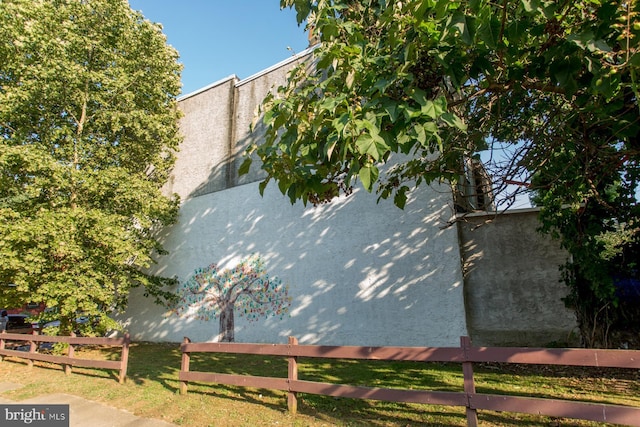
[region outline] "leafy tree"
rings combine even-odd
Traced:
[[[640,3],[635,1],[585,0],[568,1],[508,0],[493,2],[486,0],[281,0],[281,7],[293,7],[321,43],[313,52],[313,63],[299,65],[288,75],[288,82],[266,97],[259,111],[267,132],[263,143],[249,147],[248,154],[258,157],[267,176],[260,186],[261,192],[272,179],[291,201],[322,203],[351,191],[356,180],[368,191],[376,190],[380,198],[392,198],[402,208],[412,187],[440,180],[456,184],[465,173],[465,160],[481,156],[493,180],[497,203],[508,207],[519,193],[532,190],[543,196],[546,205],[561,206],[578,215],[581,206],[599,206],[611,214],[603,222],[626,216],[637,241],[636,199],[628,196],[636,191],[640,145],[639,90],[640,50]],[[605,193],[615,181],[621,183],[626,195],[611,206]],[[544,215],[545,229],[563,232],[560,216]],[[249,171],[251,156],[241,166],[241,172]],[[576,236],[565,234],[565,243]]]
[[[257,256],[252,256],[243,260],[234,268],[220,271],[216,264],[196,270],[192,276],[180,285],[177,292],[179,300],[173,312],[179,316],[195,318],[207,321],[213,318],[219,318],[219,333],[216,341],[221,342],[225,341],[234,342],[234,314],[236,310],[250,321],[256,321],[261,317],[276,316],[281,318],[288,313],[291,303],[291,299],[288,295],[288,286],[282,284],[280,279],[276,277],[270,278],[265,269],[263,260]]]
[[[589,172],[575,168],[581,162],[572,162],[573,158],[586,154],[566,146],[555,154],[564,161],[563,172],[541,170],[533,181],[538,189],[533,200],[544,208],[541,212],[542,230],[558,238],[572,256],[562,268],[565,283],[569,286],[569,293],[565,300],[566,304],[575,310],[584,344],[590,347],[618,347],[622,345],[640,348],[637,333],[640,328],[640,238],[640,206],[635,198],[640,170],[637,166],[627,165],[625,175],[620,175],[617,169],[599,175],[593,183],[597,190],[597,197],[589,197],[589,193],[579,196],[571,193],[571,187],[564,182],[575,176]],[[554,183],[545,182],[546,176],[553,176]]]
[[[160,28],[130,9],[126,0],[3,0],[0,4],[0,198],[0,281],[3,285],[0,306],[18,306],[30,301],[44,303],[58,313],[64,333],[72,330],[78,312],[105,320],[111,311],[124,305],[131,287],[141,286],[159,302],[169,295],[161,289],[171,281],[143,272],[163,250],[154,233],[155,228],[173,223],[177,214],[177,199],[164,197],[160,191],[167,178],[180,139],[177,124],[176,97],[180,90],[178,53],[167,45]]]
[[[261,110],[266,128],[266,142],[248,149],[258,155],[268,176],[262,187],[274,178],[282,191],[294,200],[322,202],[348,191],[357,178],[369,192],[377,186],[381,198],[393,196],[397,205],[403,206],[409,186],[441,179],[457,180],[462,170],[462,159],[489,149],[508,151],[486,162],[503,187],[514,181],[527,183],[540,166],[553,161],[549,149],[570,142],[585,146],[614,166],[624,157],[632,161],[638,157],[638,133],[637,76],[640,63],[638,14],[640,6],[635,2],[589,0],[558,2],[531,0],[514,1],[378,0],[282,0],[280,5],[296,7],[299,21],[307,19],[321,42],[314,52],[313,68],[304,63],[291,72],[287,83],[265,99]],[[379,167],[397,153],[411,154],[411,158],[381,176]],[[247,170],[251,160],[247,158],[242,171]],[[574,186],[584,184],[579,178]]]

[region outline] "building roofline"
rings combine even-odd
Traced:
[[[238,77],[234,74],[233,74],[226,77],[208,85],[187,94],[179,96],[176,101],[181,101],[199,94],[210,89],[223,84],[231,80],[238,80]]]
[[[238,87],[271,72],[276,69],[283,67],[308,55],[319,46],[315,45],[306,49],[303,51],[275,64],[261,71],[241,80],[238,79],[237,75],[233,74],[194,91],[177,97],[177,101],[181,101],[197,95],[210,89],[223,84],[231,80],[235,80],[234,87]]]
[[[527,207],[523,208],[510,208],[495,210],[482,211],[478,211],[463,213],[456,213],[454,218],[476,217],[491,216],[502,215],[519,214],[535,212],[540,212],[542,208],[538,207]]]
[[[251,81],[256,79],[277,69],[299,60],[304,57],[308,55],[320,45],[316,45],[311,47],[310,47],[299,53],[292,56],[269,67],[252,75],[237,82],[234,86],[238,87]]]

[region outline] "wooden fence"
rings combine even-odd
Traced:
[[[297,392],[350,398],[465,407],[468,426],[478,426],[477,410],[483,410],[522,413],[640,426],[640,407],[591,403],[566,400],[537,398],[476,393],[472,363],[496,362],[503,363],[620,368],[640,369],[640,351],[620,350],[472,347],[469,337],[461,337],[461,347],[368,347],[299,345],[296,339],[291,337],[288,344],[193,343],[187,337],[181,345],[182,364],[179,376],[181,394],[187,393],[188,382],[203,382],[288,391],[288,410],[295,414],[297,410]],[[298,357],[371,360],[439,362],[453,362],[462,364],[463,378],[463,392],[453,392],[375,388],[306,381],[298,380]],[[189,371],[190,355],[198,352],[255,354],[288,357],[288,378],[265,377]]]
[[[121,338],[87,337],[65,336],[51,336],[32,334],[17,334],[2,332],[0,336],[0,361],[7,356],[27,359],[31,367],[35,360],[63,365],[66,374],[70,374],[73,366],[101,369],[119,370],[119,382],[124,383],[127,371],[130,341],[129,333]],[[119,361],[87,359],[79,358],[75,355],[75,348],[78,345],[121,346],[121,357]],[[68,343],[67,356],[41,353],[38,352],[39,343]],[[10,349],[6,346],[7,342],[12,344],[23,343],[19,346],[29,346],[29,351]]]

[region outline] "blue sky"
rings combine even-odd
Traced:
[[[307,48],[308,42],[303,26],[298,26],[294,11],[288,9],[280,10],[279,0],[128,0],[131,8],[142,12],[145,17],[151,21],[161,23],[170,45],[177,49],[180,54],[180,61],[184,67],[182,74],[183,94],[190,93],[228,76],[234,74],[242,79],[261,71]]]

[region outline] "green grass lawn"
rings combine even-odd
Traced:
[[[286,392],[210,384],[190,383],[188,394],[180,396],[178,376],[181,356],[178,344],[133,343],[131,347],[127,380],[125,384],[118,384],[116,371],[74,368],[72,375],[65,375],[61,366],[38,362],[30,369],[25,360],[6,358],[0,365],[0,382],[17,382],[25,387],[2,394],[7,398],[18,401],[46,393],[68,393],[128,410],[139,416],[159,419],[185,426],[425,426],[466,426],[465,408],[358,400],[305,394],[299,395],[298,412],[295,416],[287,413]],[[535,366],[487,365],[474,367],[477,392],[559,398],[604,403],[640,406],[640,372],[636,370],[615,370]],[[299,363],[299,379],[362,386],[433,390],[462,392],[462,370],[459,364],[308,359],[300,358]],[[193,354],[190,370],[278,377],[287,377],[287,362],[286,358],[227,354]],[[484,426],[594,426],[599,424],[575,420],[560,420],[530,415],[479,411],[480,424]],[[115,350],[83,347],[76,350],[77,357],[120,359]]]

